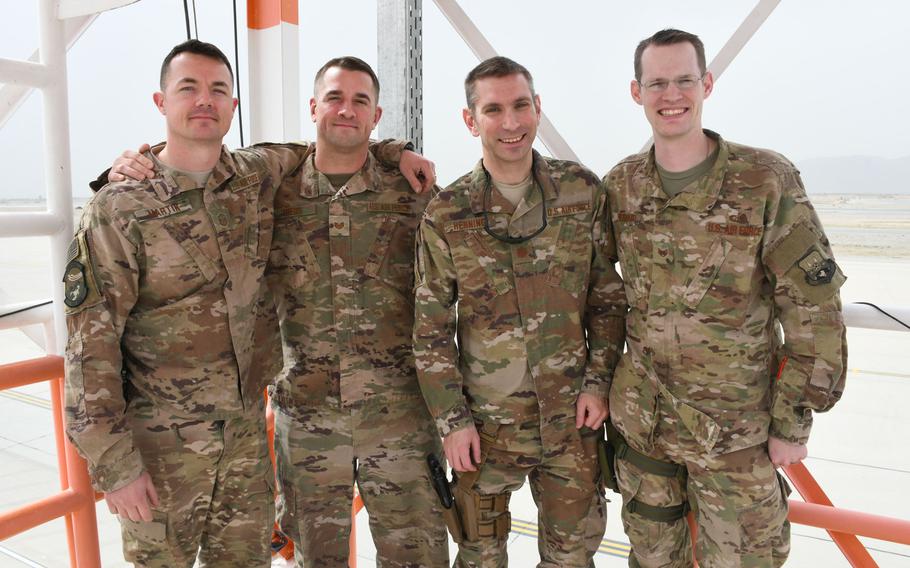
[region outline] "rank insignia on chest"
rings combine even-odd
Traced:
[[[88,294],[88,287],[84,265],[76,260],[71,260],[68,264],[64,276],[64,303],[70,307],[76,307],[82,304],[85,300]]]
[[[350,236],[350,217],[346,215],[329,215],[329,232],[330,236],[343,236],[345,237]]]
[[[836,263],[831,259],[825,258],[817,251],[813,250],[800,259],[798,265],[805,273],[806,282],[812,286],[816,286],[830,283],[834,277],[837,269]]]

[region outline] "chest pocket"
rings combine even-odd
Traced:
[[[755,262],[754,247],[747,243],[732,243],[726,239],[718,238],[712,244],[702,261],[692,272],[681,301],[687,307],[722,323],[733,326],[740,326],[746,317],[746,308],[742,303],[747,297]]]
[[[507,264],[498,260],[494,250],[485,242],[486,238],[492,238],[485,235],[481,236],[482,230],[467,230],[454,233],[456,235],[452,240],[452,253],[458,275],[459,289],[467,295],[473,297],[495,297],[508,293],[513,287],[508,269],[504,268]]]
[[[624,220],[621,213],[619,222],[615,223],[617,229],[618,253],[627,299],[630,305],[638,308],[643,311],[647,309],[651,266],[649,259],[651,245],[648,239],[646,227],[643,223]],[[643,254],[641,247],[647,247],[647,253]]]
[[[558,238],[548,272],[547,279],[548,284],[561,287],[577,298],[587,287],[591,261],[592,235],[590,227],[584,222],[569,218],[562,220]]]
[[[211,282],[215,280],[219,273],[219,268],[216,264],[203,250],[200,244],[194,237],[190,228],[184,223],[174,220],[170,220],[164,222],[164,227],[167,232],[181,247],[184,251],[193,261],[207,282]]]
[[[299,216],[291,217],[280,217],[276,217],[274,233],[269,254],[267,272],[279,276],[286,281],[290,287],[299,288],[319,277],[321,272],[314,252],[308,241],[307,233],[302,220]]]
[[[377,227],[375,237],[365,257],[363,267],[365,277],[379,280],[409,296],[413,287],[414,271],[414,252],[417,218],[414,214],[385,214],[372,216],[372,221]]]

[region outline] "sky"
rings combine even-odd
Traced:
[[[899,109],[910,82],[904,61],[910,52],[910,4],[894,0],[834,3],[822,0],[783,0],[718,81],[705,106],[703,124],[730,140],[780,151],[795,162],[820,157],[861,156],[896,158],[910,156],[910,122]],[[545,112],[585,165],[600,175],[625,156],[639,151],[651,133],[643,113],[629,96],[633,50],[639,40],[666,26],[698,33],[705,43],[709,63],[757,2],[734,0],[603,2],[572,0],[460,0],[460,5],[498,52],[524,64],[531,71]],[[69,102],[73,189],[76,196],[88,196],[87,183],[125,149],[164,139],[164,122],[152,103],[161,59],[173,45],[185,39],[183,0],[145,0],[101,15],[68,53]],[[482,153],[479,140],[470,136],[462,120],[464,76],[478,61],[431,0],[423,0],[424,153],[436,163],[440,183],[444,185],[472,168]],[[316,138],[307,108],[314,72],[330,57],[354,54],[375,65],[377,36],[375,4],[366,0],[300,1],[302,138]],[[44,192],[41,96],[36,91],[0,131],[0,162],[3,172],[0,199],[40,197]],[[0,29],[0,58],[24,59],[38,46],[37,1],[6,2]],[[229,0],[195,0],[199,38],[217,44],[233,59],[232,9]],[[247,94],[245,3],[237,0],[240,11],[240,76],[243,99]],[[240,144],[236,117],[226,142],[231,148]],[[249,115],[244,114],[244,128],[249,142]]]

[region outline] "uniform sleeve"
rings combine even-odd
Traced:
[[[457,285],[455,269],[448,244],[429,218],[425,216],[419,228],[416,242],[415,277],[415,318],[413,336],[413,345],[419,384],[430,412],[442,437],[473,424],[472,417],[462,390],[463,380],[458,364],[459,356],[455,341]]]
[[[783,334],[783,344],[778,350],[778,374],[772,378],[771,424],[769,434],[790,443],[805,443],[808,439],[812,421],[812,411],[828,411],[842,395],[846,374],[846,330],[843,320],[839,290],[846,279],[834,260],[830,245],[817,216],[807,197],[797,171],[790,169],[779,176],[779,192],[776,203],[769,204],[763,243],[762,258],[766,273],[773,286],[773,294],[777,317]]]
[[[616,270],[617,253],[609,207],[603,187],[599,182],[595,193],[596,205],[593,229],[593,254],[585,317],[588,346],[588,357],[582,391],[606,398],[609,392],[615,368],[623,349],[625,333],[625,317],[627,305],[622,279]]]
[[[136,258],[137,248],[126,236],[123,227],[119,227],[94,205],[89,205],[85,210],[80,228],[71,247],[64,279],[66,314],[69,337],[66,352],[66,431],[70,440],[88,462],[93,483],[98,490],[108,492],[118,489],[137,478],[143,470],[141,455],[133,444],[132,434],[125,420],[125,403],[122,370],[121,340],[126,320],[136,301],[139,271]]]
[[[256,152],[263,160],[267,171],[262,173],[267,175],[269,179],[273,180],[273,187],[277,188],[285,178],[297,169],[307,158],[311,152],[315,150],[315,145],[305,141],[290,143],[261,143],[249,147]]]
[[[378,142],[370,140],[370,152],[381,162],[385,165],[397,169],[403,152],[409,150],[413,151],[413,144],[407,141],[392,139],[385,139]]]

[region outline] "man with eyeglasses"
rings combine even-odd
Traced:
[[[706,67],[703,43],[694,34],[668,29],[642,41],[635,52],[635,76],[630,92],[652,125],[654,144],[647,152],[624,159],[605,178],[628,302],[627,345],[611,385],[608,436],[615,453],[616,480],[623,498],[623,524],[633,546],[629,566],[693,566],[686,515],[691,508],[698,525],[697,561],[706,566],[780,566],[789,553],[788,486],[775,469],[804,459],[813,411],[827,411],[842,396],[847,356],[839,290],[845,278],[833,259],[831,248],[794,165],[777,153],[728,142],[701,126],[701,110],[715,83]]]
[[[531,75],[522,65],[503,57],[490,58],[472,69],[465,82],[467,105],[462,114],[469,131],[482,142],[483,157],[476,167],[437,195],[427,207],[418,233],[414,349],[420,386],[443,441],[445,455],[457,474],[453,497],[460,522],[452,534],[460,544],[456,567],[505,566],[506,541],[510,528],[509,497],[529,478],[539,509],[541,567],[580,568],[591,564],[585,541],[600,540],[604,530],[597,448],[607,410],[605,397],[622,344],[625,301],[620,278],[614,268],[616,256],[604,191],[596,176],[579,164],[543,157],[531,148],[540,118],[540,99],[534,92]],[[589,514],[600,524],[598,531],[586,530]]]

